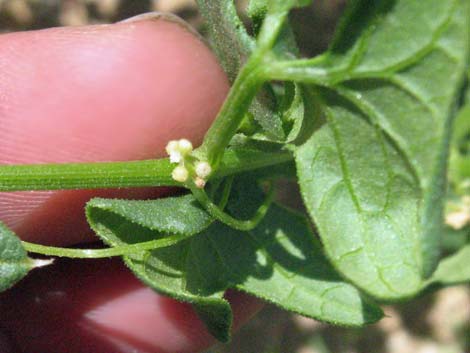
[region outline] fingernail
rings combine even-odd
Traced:
[[[156,12],[150,12],[141,14],[122,20],[116,23],[131,23],[145,21],[154,21],[161,20],[171,22],[176,24],[197,37],[202,41],[205,42],[205,40],[196,29],[195,29],[188,23],[178,16],[172,13],[168,13],[160,12],[154,11]]]

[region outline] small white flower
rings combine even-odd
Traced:
[[[188,180],[189,174],[188,170],[183,166],[178,166],[176,167],[175,167],[172,173],[172,178],[176,181],[180,182],[184,182]]]
[[[204,161],[200,161],[198,162],[197,162],[195,167],[195,171],[198,177],[205,179],[209,176],[212,171],[211,167],[209,163]]]
[[[193,148],[192,144],[189,140],[185,139],[180,139],[178,142],[178,148],[180,153],[184,156],[192,152]]]
[[[179,145],[178,141],[174,140],[170,140],[172,141],[169,141],[166,147],[166,151],[168,155],[170,155],[178,150]]]
[[[176,140],[169,141],[166,147],[166,151],[170,158],[170,163],[179,163],[183,161],[184,157],[191,153],[193,149],[192,143],[186,139],[182,139]]]
[[[170,157],[170,163],[180,163],[182,161],[183,157],[180,152],[176,151],[169,155]]]
[[[169,141],[166,147],[166,151],[170,158],[170,163],[177,163],[181,162],[183,156],[182,155],[180,151],[179,144],[179,142],[175,140],[171,140],[173,141]]]
[[[199,177],[196,177],[194,180],[194,182],[196,186],[196,187],[201,189],[205,187],[206,182],[205,180]]]

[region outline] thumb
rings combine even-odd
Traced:
[[[179,23],[142,19],[113,25],[53,29],[0,35],[0,164],[22,163],[107,161],[161,157],[168,139],[187,137],[197,144],[215,116],[228,90],[226,78],[208,48]],[[208,344],[211,340],[196,315],[188,305],[164,298],[145,288],[117,261],[102,260],[81,262],[62,261],[27,278],[0,297],[0,325],[22,352],[115,352],[134,351],[171,352],[193,352]],[[43,243],[66,245],[84,241],[87,229],[83,209],[84,203],[91,197],[104,192],[79,190],[32,193],[0,193],[0,220],[6,221],[25,239]],[[234,294],[232,301],[237,324],[247,319],[260,307],[259,303],[249,298]],[[149,197],[149,190],[127,192],[113,191],[112,195]]]
[[[49,29],[40,31],[13,33],[0,36],[0,73],[0,163],[27,163],[109,161],[142,159],[160,157],[169,139],[185,137],[197,144],[217,112],[227,92],[228,84],[222,71],[208,48],[180,23],[153,19],[148,16],[112,25]],[[111,194],[94,191],[72,191],[0,194],[0,218],[15,230],[23,239],[57,245],[67,245],[91,239],[83,213],[83,205],[91,196]],[[149,191],[135,190],[125,197],[149,197]]]

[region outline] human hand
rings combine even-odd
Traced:
[[[50,29],[39,31],[0,35],[0,163],[82,162],[128,160],[162,157],[167,141],[185,136],[197,144],[215,116],[228,90],[228,83],[216,60],[204,44],[180,24],[162,20],[141,19],[112,25]],[[144,286],[117,260],[61,260],[52,266],[34,271],[18,285],[0,296],[0,327],[11,347],[0,347],[0,352],[57,353],[196,352],[208,346],[212,339],[189,305],[160,296]],[[153,198],[169,191],[150,189],[30,192],[0,194],[0,218],[24,239],[37,243],[66,246],[95,240],[86,223],[83,210],[84,203],[94,196],[130,198]],[[235,327],[248,319],[260,306],[255,300],[237,293],[230,293],[235,317]]]

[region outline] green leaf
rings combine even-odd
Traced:
[[[0,221],[0,292],[7,290],[24,277],[34,266],[34,262],[28,258],[27,254],[21,243],[20,239]]]
[[[208,27],[209,36],[212,47],[220,61],[230,81],[234,81],[238,73],[255,47],[255,40],[247,33],[245,28],[238,16],[235,5],[233,0],[198,0],[197,3],[201,13]],[[283,140],[284,134],[279,114],[276,113],[276,106],[275,97],[267,84],[254,100],[250,109],[256,120],[262,127],[269,137],[276,140]]]
[[[469,188],[467,184],[470,179],[470,102],[463,106],[456,118],[454,123],[451,147],[451,155],[449,165],[449,179],[454,189],[453,191],[457,194],[461,194],[462,196],[468,193]]]
[[[232,314],[230,306],[222,297],[224,288],[218,288],[218,275],[214,264],[208,263],[210,255],[205,249],[204,241],[195,241],[191,238],[172,247],[140,252],[124,258],[125,262],[138,278],[150,287],[161,293],[182,301],[194,304],[209,330],[216,338],[222,341],[228,341],[232,320]],[[87,205],[86,211],[88,220],[93,230],[109,245],[114,246],[137,243],[159,238],[176,230],[182,234],[192,235],[205,229],[211,222],[211,218],[199,208],[197,201],[190,195],[181,197],[161,199],[150,201],[132,201],[116,200],[93,199]]]
[[[453,132],[453,144],[459,147],[463,143],[467,142],[468,136],[470,133],[470,102],[464,106],[463,106],[456,118],[454,123]]]
[[[376,305],[362,298],[358,290],[340,278],[323,256],[320,244],[311,232],[305,218],[274,205],[257,228],[249,232],[241,232],[215,222],[201,232],[174,246],[139,253],[125,258],[125,262],[140,279],[156,291],[180,300],[192,303],[212,334],[223,342],[229,340],[232,320],[230,306],[222,297],[227,288],[240,289],[292,311],[321,320],[349,326],[357,326],[376,321],[382,317],[382,312]],[[160,237],[162,232],[169,233],[164,228],[159,231],[151,230],[156,221],[133,223],[135,219],[148,219],[137,214],[141,211],[154,214],[154,218],[164,218],[156,205],[166,199],[154,200],[152,212],[144,210],[146,206],[143,202],[141,207],[136,203],[145,201],[133,201],[129,207],[123,205],[124,201],[118,201],[120,207],[109,207],[115,202],[98,199],[87,204],[87,213],[90,225],[105,242],[113,246],[136,243]],[[258,205],[263,195],[248,185],[243,192],[234,193],[231,198],[230,208],[238,218],[247,218]],[[183,201],[172,200],[165,203],[179,203],[170,219],[187,217],[188,213],[184,208],[194,205],[190,195]],[[186,218],[186,223],[203,224],[199,219]]]
[[[446,286],[464,283],[470,283],[470,243],[460,249],[458,252],[442,260],[439,264],[437,269],[429,281],[430,285]]]
[[[288,21],[287,21],[279,34],[275,44],[272,50],[277,59],[284,58],[294,58],[299,56],[300,54],[296,41],[294,33]],[[248,5],[247,12],[253,23],[255,34],[257,34],[268,12],[268,8],[272,8],[269,0],[251,0]],[[279,2],[283,5],[287,5],[288,10],[292,7],[305,6],[312,1],[308,0],[303,5],[298,3],[299,2],[293,4],[285,1]]]
[[[313,131],[319,128],[324,122],[319,100],[315,92],[309,86],[296,84],[295,93],[292,103],[289,108],[285,113],[286,118],[292,123],[292,127],[288,130],[289,134],[286,142],[293,145],[301,145],[312,136]]]
[[[468,17],[466,0],[429,0],[425,2],[417,0],[397,0],[393,1],[383,0],[377,1],[357,0],[352,2],[331,47],[328,60],[334,62],[335,70],[343,69],[343,73],[350,73],[354,76],[361,75],[369,77],[374,73],[381,74],[387,72],[391,73],[403,68],[409,67],[436,49],[436,43],[441,42],[442,46],[437,45],[439,53],[458,60],[460,55],[465,52],[464,47],[457,46],[453,40],[461,40],[465,35],[466,30],[463,26]],[[449,33],[454,30],[458,30],[457,26],[462,28],[464,33]],[[442,37],[447,37],[448,42],[441,41]]]
[[[285,130],[289,132],[287,137],[286,142],[289,143],[295,140],[300,134],[303,122],[304,122],[305,110],[303,99],[303,91],[301,85],[295,83],[293,84],[286,83],[286,91],[285,98],[290,99],[290,102],[282,113],[283,121],[286,127]]]
[[[248,4],[248,6],[246,10],[249,17],[251,18],[255,32],[257,33],[266,15],[268,8],[268,0],[250,0]]]
[[[442,238],[442,246],[443,252],[448,253],[453,253],[457,251],[467,244],[470,244],[470,225],[460,229],[455,229],[449,226],[445,226]]]
[[[289,74],[304,82],[316,82],[326,88],[316,88],[327,123],[296,151],[296,159],[302,194],[308,209],[318,228],[328,256],[342,274],[362,289],[376,297],[387,300],[393,300],[411,296],[420,290],[423,280],[433,272],[439,256],[439,238],[442,231],[442,210],[446,184],[445,171],[450,131],[454,108],[461,88],[468,59],[470,20],[469,2],[465,0],[443,1],[398,0],[394,1],[353,1],[329,54],[320,58],[295,64],[290,68]]]
[[[307,6],[311,4],[312,0],[250,0],[248,6],[247,11],[250,17],[255,18],[264,18],[270,7],[275,6],[281,7],[287,10],[296,7],[302,7]]]
[[[465,102],[466,104],[470,104],[470,72],[469,70],[467,77],[467,87],[465,95]]]
[[[244,25],[238,17],[237,11],[233,0],[197,0],[198,6],[207,26],[209,37],[213,48],[231,82],[234,81],[241,67],[246,61],[255,46],[255,41],[246,31]]]
[[[320,243],[313,233],[306,217],[278,206],[274,205],[260,224],[250,232],[235,232],[236,236],[229,241],[216,236],[213,240],[218,252],[226,264],[225,268],[232,272],[231,276],[236,278],[237,288],[264,299],[283,308],[318,320],[346,326],[359,326],[379,320],[383,315],[381,309],[371,302],[364,299],[356,288],[343,281],[324,256]],[[234,186],[236,193],[227,206],[236,218],[245,219],[255,211],[264,197],[248,175],[237,181]],[[242,254],[248,254],[256,252],[256,265],[251,265]],[[231,249],[240,249],[233,253]],[[240,238],[247,241],[240,242]]]
[[[308,222],[304,217],[274,205],[262,224],[253,231],[242,233],[226,230],[223,238],[214,234],[212,241],[219,255],[224,261],[224,266],[236,288],[268,301],[287,310],[322,321],[339,325],[360,326],[379,320],[383,314],[379,307],[361,297],[360,292],[354,287],[341,279],[323,255],[321,246],[309,228]]]
[[[262,90],[258,94],[253,101],[249,111],[260,125],[263,129],[263,131],[269,139],[276,141],[281,141],[285,139],[285,134],[282,128],[282,123],[281,118],[277,110],[275,99],[274,95],[270,86],[266,84]]]
[[[154,200],[128,200],[114,199],[94,198],[87,204],[87,209],[92,210],[97,209],[112,213],[125,219],[126,221],[162,234],[171,234],[192,235],[200,232],[209,226],[213,220],[197,202],[192,195],[185,195],[180,197],[171,197]]]

